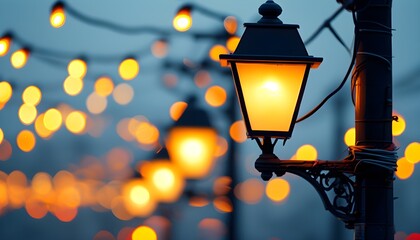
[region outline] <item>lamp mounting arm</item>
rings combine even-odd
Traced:
[[[262,154],[257,160],[255,164],[256,169],[261,172],[261,177],[266,181],[270,179],[274,172],[278,177],[282,176],[287,172],[300,176],[312,185],[320,196],[326,210],[330,211],[333,215],[345,223],[347,228],[352,228],[356,219],[355,203],[356,195],[355,175],[354,171],[357,161],[353,160],[325,161],[321,160],[313,161],[287,160],[271,159],[266,155]]]

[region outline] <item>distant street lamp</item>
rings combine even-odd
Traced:
[[[361,0],[344,1],[343,7],[353,11],[355,23],[355,52],[346,78],[356,60],[352,91],[355,97],[356,133],[356,146],[349,148],[350,156],[343,160],[335,161],[280,160],[273,152],[277,139],[286,140],[291,137],[310,68],[317,67],[323,59],[309,56],[297,31],[298,26],[284,24],[277,18],[281,13],[281,7],[269,0],[258,9],[263,18],[256,23],[245,24],[246,29],[234,53],[220,55],[221,66],[230,66],[249,138],[255,139],[262,150],[262,154],[256,161],[255,166],[264,180],[269,180],[274,174],[281,176],[288,172],[298,175],[306,180],[317,190],[327,210],[346,223],[346,227],[355,229],[355,239],[393,239],[393,175],[395,170],[397,157],[392,139],[392,85],[391,44],[391,1],[386,0],[366,1]]]

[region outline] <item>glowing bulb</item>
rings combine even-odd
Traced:
[[[266,190],[266,194],[268,198],[275,202],[280,202],[287,198],[287,195],[288,197],[290,191],[290,187],[289,183],[285,180],[280,178],[274,178],[267,183]]]
[[[10,83],[6,82],[7,81],[3,81],[1,82],[0,83],[0,103],[4,104],[8,102],[12,95],[13,91],[11,86]]]
[[[133,231],[131,238],[133,240],[158,240],[156,232],[151,228],[146,226],[140,226]]]
[[[34,106],[26,104],[22,104],[20,108],[19,107],[18,115],[20,120],[23,124],[28,125],[32,124],[35,120],[37,115],[37,110]]]
[[[346,133],[345,132],[344,141],[347,146],[355,146],[355,135],[356,133],[355,128],[350,128]]]
[[[0,39],[0,57],[5,56],[8,52],[10,48],[11,42],[11,37],[6,35],[1,38]]]
[[[71,132],[75,134],[79,134],[83,132],[85,130],[86,124],[86,116],[83,112],[77,111],[73,111],[66,117],[65,124],[66,128]]]
[[[20,49],[13,53],[10,60],[13,67],[17,69],[23,68],[26,64],[29,57],[29,50],[27,49]]]
[[[19,148],[20,149],[25,152],[29,152],[34,148],[36,143],[36,139],[34,135],[31,131],[27,130],[22,130],[18,135],[16,140]]]
[[[120,63],[119,68],[118,70],[120,75],[123,80],[131,80],[138,76],[138,72],[139,74],[140,67],[137,61],[133,58],[127,58]]]
[[[315,161],[317,158],[317,152],[316,148],[311,145],[309,145],[307,144],[302,146],[297,150],[296,155],[296,159],[298,160],[302,160]]]
[[[50,23],[54,28],[58,28],[62,27],[65,23],[66,19],[66,16],[64,11],[64,7],[62,3],[58,3],[53,6],[53,7],[50,14]]]
[[[213,107],[219,107],[223,105],[226,101],[227,96],[226,92],[223,87],[217,86],[212,86],[206,91],[205,95],[205,99],[208,104]]]
[[[39,88],[35,86],[28,86],[24,91],[22,95],[22,99],[24,103],[33,106],[37,106],[40,101],[41,101],[42,95],[42,94]]]
[[[190,8],[183,8],[178,12],[173,21],[173,27],[178,31],[183,32],[187,31],[191,28],[192,24],[192,20],[190,10]]]
[[[114,89],[114,84],[111,78],[107,77],[101,77],[97,79],[94,86],[95,90],[96,93],[101,96],[106,97],[110,95],[113,91]]]
[[[69,75],[73,77],[83,79],[83,78],[86,74],[87,70],[87,66],[86,62],[80,59],[74,59],[69,63],[67,68],[68,72]]]
[[[62,116],[60,112],[56,109],[54,108],[50,108],[52,109],[49,109],[45,112],[43,121],[46,128],[47,129],[51,131],[55,131],[59,129],[62,123]]]
[[[82,79],[77,77],[68,76],[65,80],[63,84],[63,88],[66,93],[71,96],[75,96],[79,94],[82,91],[84,84]]]

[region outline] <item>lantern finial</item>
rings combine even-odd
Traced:
[[[271,23],[282,24],[282,22],[278,17],[282,12],[282,8],[272,0],[268,0],[258,8],[260,15],[261,13],[262,17],[258,22],[259,23]]]

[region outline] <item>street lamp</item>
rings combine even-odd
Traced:
[[[249,137],[256,140],[262,152],[254,165],[266,182],[275,174],[280,177],[287,172],[295,174],[305,179],[313,186],[320,196],[326,209],[345,223],[347,228],[355,228],[355,239],[393,239],[393,178],[397,159],[395,147],[392,141],[392,92],[391,1],[387,0],[366,1],[362,0],[342,1],[343,7],[352,11],[355,24],[355,48],[350,66],[341,86],[344,84],[355,62],[352,93],[355,101],[356,146],[349,147],[349,156],[343,160],[331,161],[280,160],[272,151],[278,139],[286,140],[291,137],[310,68],[316,68],[322,60],[308,55],[297,30],[298,26],[283,24],[278,18],[282,10],[273,0],[268,0],[258,9],[262,17],[257,23],[245,23],[246,29],[234,53],[229,55],[220,55],[221,64],[231,68],[238,97]],[[326,98],[311,114],[321,107],[323,103],[338,91],[341,87]],[[276,139],[272,144],[271,138]]]
[[[210,172],[213,166],[213,161],[217,143],[217,131],[210,125],[209,116],[204,110],[198,108],[195,104],[195,100],[189,101],[189,105],[181,117],[169,131],[166,142],[166,146],[171,160],[177,165],[182,172],[183,176],[188,179],[200,179],[206,177]]]

